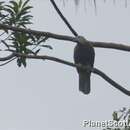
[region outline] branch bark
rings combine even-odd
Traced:
[[[130,46],[129,45],[125,45],[125,43],[121,43],[123,44],[119,43],[107,42],[99,42],[95,41],[97,42],[91,41],[91,42],[94,47],[100,48],[113,49],[125,51],[130,51]]]
[[[5,29],[15,31],[26,33],[35,35],[44,36],[46,37],[55,39],[60,40],[64,40],[73,42],[77,42],[77,38],[75,37],[70,36],[66,35],[61,35],[53,33],[41,31],[34,30],[28,29],[19,28],[7,25],[1,24],[0,25],[0,29]],[[125,51],[130,51],[130,46],[126,45],[124,44],[126,43],[120,43],[106,42],[102,42],[88,41],[95,47],[102,48],[113,49]]]
[[[40,55],[28,55],[14,52],[12,53],[17,57],[23,57],[31,59],[37,59],[48,60],[53,61],[67,65],[74,67],[77,67],[81,69],[87,69],[89,71],[93,72],[93,73],[98,75],[104,79],[114,87],[119,90],[123,93],[128,96],[130,96],[130,91],[126,89],[117,83],[108,76],[103,72],[100,70],[96,68],[93,68],[89,66],[88,67],[84,66],[86,67],[80,65],[69,62],[61,59],[49,56],[43,55],[38,56]]]
[[[15,54],[13,53],[8,56],[4,57],[0,57],[0,61],[6,61],[11,59],[15,57]]]
[[[82,69],[87,69],[87,70],[92,72],[100,76],[114,87],[119,90],[126,95],[130,96],[130,91],[126,89],[117,83],[109,77],[104,73],[98,69],[89,67],[90,66],[86,67],[76,64],[70,62],[57,58],[45,55],[30,55],[14,52],[13,51],[11,55],[10,53],[10,55],[6,57],[0,58],[0,61],[8,61],[5,63],[4,64],[8,64],[7,63],[12,61],[13,60],[17,58],[15,57],[24,57],[30,59],[35,59],[48,60],[64,64],[70,66],[74,67],[78,67]],[[2,65],[0,66],[3,66],[3,63]]]

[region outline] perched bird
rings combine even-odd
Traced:
[[[94,63],[95,53],[94,49],[89,41],[87,41],[84,37],[80,36],[77,36],[77,45],[75,46],[74,53],[74,60],[76,64],[79,64],[85,66],[89,66],[93,67]],[[89,71],[78,68],[77,67],[77,71],[79,75],[79,91],[83,92],[85,94],[89,94],[90,92],[90,80],[91,72],[89,72]]]

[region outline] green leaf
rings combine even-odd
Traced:
[[[130,114],[128,117],[128,124],[130,124]]]
[[[21,61],[18,57],[17,62],[17,64],[20,68],[21,66]]]
[[[30,11],[20,11],[17,15],[17,16],[19,19],[25,17],[26,15],[26,17],[30,16],[28,17],[34,17],[30,15],[31,16],[27,15],[28,13],[29,15]]]
[[[34,7],[32,6],[27,6],[23,8],[22,7],[21,11],[27,11],[31,9],[32,8]]]
[[[19,5],[16,3],[18,2],[13,1],[9,1],[14,7]]]
[[[118,116],[117,112],[113,112],[113,120],[118,121]]]
[[[28,66],[27,65],[26,62],[26,58],[22,57],[21,56],[21,61],[24,67]]]
[[[3,0],[1,3],[0,1],[0,5],[4,4],[5,2]]]
[[[19,9],[18,3],[14,1],[10,1],[10,2],[12,5],[13,9],[15,13],[18,13]]]
[[[18,7],[21,8],[22,4],[22,0],[19,0],[19,2]]]
[[[32,24],[32,22],[20,22],[19,25],[26,26],[24,25]]]
[[[26,20],[25,21],[27,20],[28,21],[34,16],[30,15],[26,15],[22,17],[22,20]]]
[[[23,4],[22,8],[23,8],[27,5],[30,0],[26,0]]]
[[[5,5],[9,8],[5,8],[5,12],[6,10],[10,15],[14,15],[15,13],[11,6],[9,5]]]
[[[4,8],[4,4],[3,6],[4,2],[0,2],[0,10],[3,10]]]

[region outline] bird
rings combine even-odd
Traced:
[[[93,67],[94,63],[95,55],[95,51],[93,47],[90,42],[91,41],[86,40],[83,36],[77,36],[76,38],[78,39],[76,40],[77,44],[74,49],[74,60],[75,64],[78,64],[83,66],[86,67],[88,66]],[[90,92],[90,81],[91,71],[88,71],[84,69],[82,69],[78,67],[76,68],[79,76],[79,91],[80,91],[84,94],[89,94]]]

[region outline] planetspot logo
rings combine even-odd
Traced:
[[[129,121],[123,120],[119,121],[111,120],[97,121],[89,120],[84,120],[82,124],[83,127],[100,128],[121,128],[130,127],[130,123],[127,122]]]

